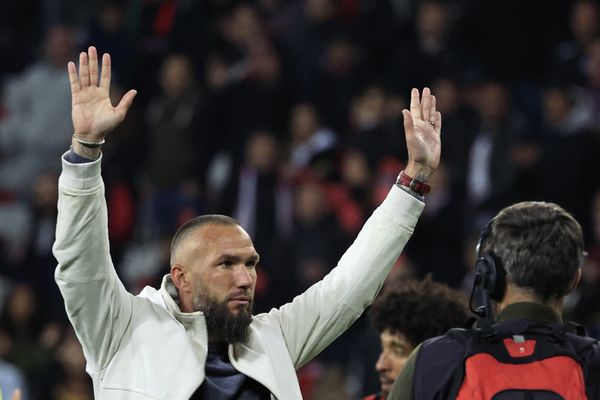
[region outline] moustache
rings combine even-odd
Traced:
[[[235,293],[228,295],[226,299],[228,301],[234,300],[237,301],[245,301],[252,302],[253,300],[253,294],[247,291],[240,291]]]

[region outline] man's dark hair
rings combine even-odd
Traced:
[[[581,226],[573,216],[556,204],[543,202],[521,202],[503,209],[491,223],[489,237],[485,238],[482,244],[482,251],[492,250],[499,259],[506,270],[508,281],[519,287],[530,288],[544,302],[562,297],[567,294],[575,278],[584,254],[584,244]]]
[[[228,216],[217,214],[208,214],[193,218],[182,225],[175,234],[172,240],[170,249],[171,257],[171,264],[173,264],[173,257],[177,249],[190,233],[205,225],[240,225],[237,220]]]
[[[447,285],[434,282],[429,275],[421,281],[411,280],[401,280],[394,283],[379,296],[370,308],[369,315],[376,329],[380,333],[387,329],[393,334],[400,333],[404,335],[408,341],[415,346],[427,339],[444,334],[451,328],[463,326],[469,317],[469,313],[466,300],[463,294],[448,287]]]

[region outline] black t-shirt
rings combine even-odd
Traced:
[[[270,400],[270,393],[263,385],[238,371],[231,364],[228,357],[226,344],[209,344],[206,364],[205,368],[206,378],[200,387],[190,399],[193,400]]]

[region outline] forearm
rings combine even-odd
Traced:
[[[74,164],[62,159],[63,169],[59,179],[59,190],[58,213],[55,244],[53,249],[59,264],[58,274],[68,273],[71,278],[80,281],[89,281],[97,279],[100,272],[105,275],[108,269],[88,266],[79,267],[83,260],[92,260],[97,263],[101,260],[106,264],[109,260],[108,251],[107,220],[106,205],[104,199],[104,187],[100,174],[100,160],[83,164]]]
[[[282,327],[292,358],[298,367],[313,357],[348,328],[375,298],[390,270],[412,233],[424,204],[397,187],[394,187],[384,202],[367,221],[355,241],[341,258],[336,268],[321,281],[314,285],[291,303],[285,305],[275,312]]]
[[[104,196],[104,188],[100,175],[100,160],[84,164],[72,164],[63,160],[63,172],[59,180],[59,195],[56,240],[52,250],[59,263],[55,275],[56,281],[64,298],[67,313],[81,341],[90,367],[95,369],[105,365],[116,350],[112,337],[120,337],[129,319],[131,312],[131,297],[125,290],[115,272],[110,258],[107,225],[107,214]]]

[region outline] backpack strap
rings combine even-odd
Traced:
[[[426,340],[421,346],[415,365],[413,377],[413,399],[439,400],[452,398],[450,392],[456,380],[460,383],[464,374],[461,370],[467,342],[474,336],[474,330],[456,328],[450,330],[446,335]]]
[[[493,339],[498,333],[494,326],[488,319],[475,316],[471,316],[465,324],[465,328],[477,334],[481,337],[485,338],[489,340]]]
[[[586,380],[586,389],[588,393],[588,399],[600,399],[600,365],[591,365],[587,371]]]
[[[571,321],[567,321],[564,325],[565,328],[567,332],[573,331],[576,335],[581,337],[585,337],[586,335],[585,327],[582,325],[578,323]]]

